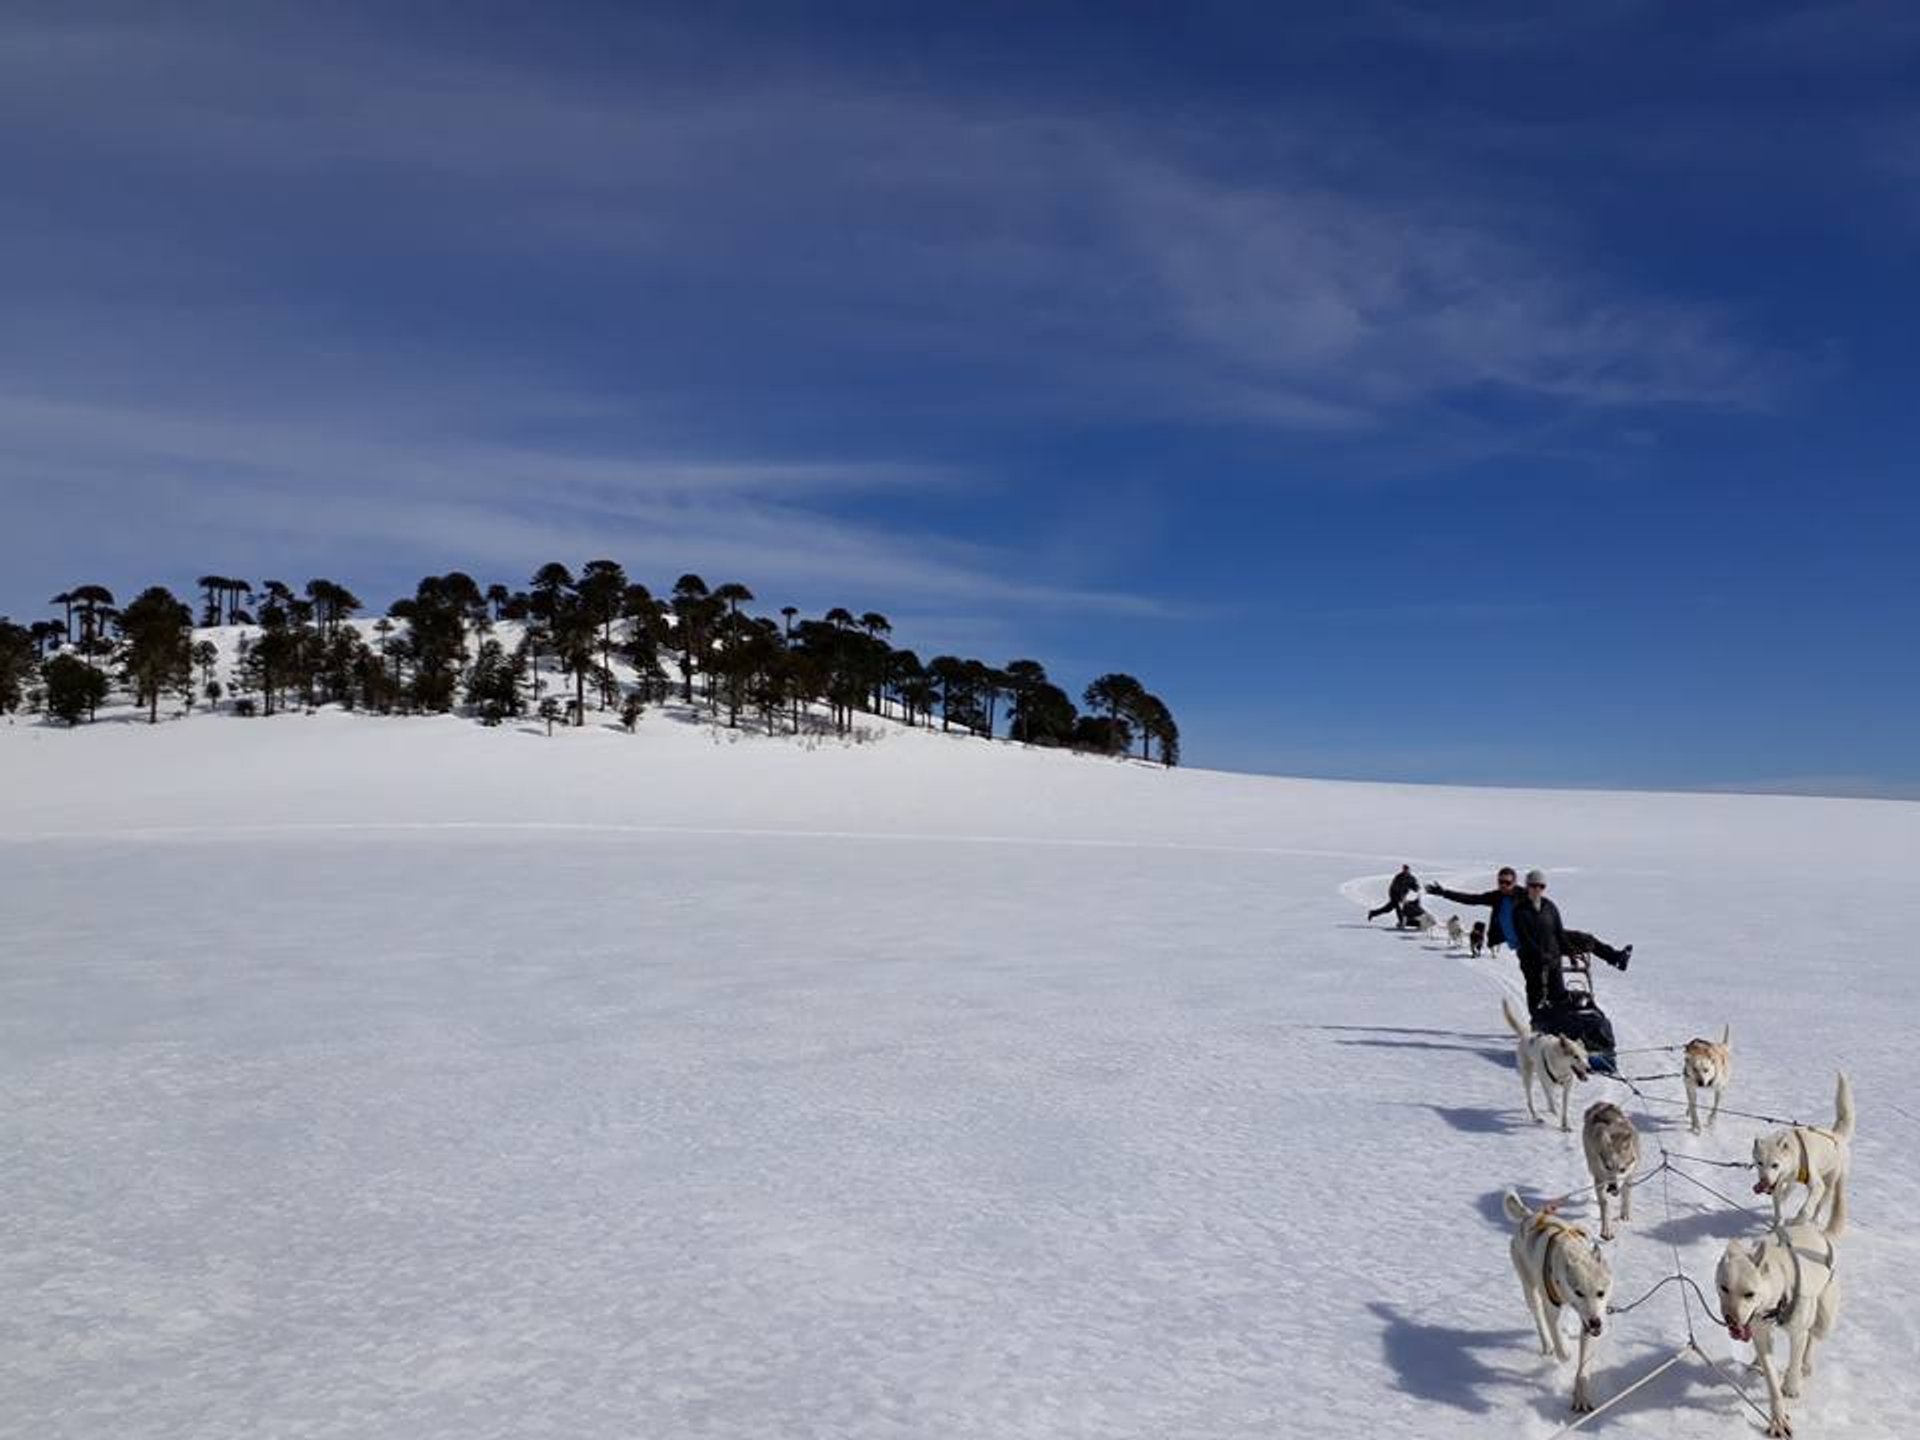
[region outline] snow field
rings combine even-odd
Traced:
[[[1898,1221],[1920,1174],[1905,1081],[1913,805],[1334,785],[1147,769],[892,729],[856,748],[727,738],[655,712],[633,737],[595,726],[565,737],[326,714],[83,729],[0,728],[0,896],[10,923],[0,974],[1,1431],[48,1436],[1181,1436],[1548,1433],[1564,1420],[1571,1371],[1539,1359],[1507,1256],[1501,1191],[1548,1195],[1585,1187],[1578,1137],[1527,1123],[1497,1002],[1512,962],[1471,964],[1361,918],[1342,889],[1370,897],[1402,859],[1425,877],[1478,886],[1500,861],[1548,867],[1568,922],[1638,946],[1631,974],[1597,981],[1626,1047],[1735,1028],[1734,1107],[1830,1118],[1833,1069],[1845,1062],[1860,1108],[1841,1328],[1795,1418],[1804,1435],[1890,1435],[1920,1395],[1903,1292],[1920,1277],[1920,1252]],[[1655,1183],[1612,1253],[1623,1299],[1682,1261],[1705,1284],[1733,1220],[1678,1193],[1670,1221]],[[1688,1437],[1752,1433],[1732,1399],[1683,1366],[1594,1423],[1595,1432]],[[1673,1288],[1611,1327],[1594,1374],[1604,1400],[1683,1338]],[[1630,1105],[1648,1144],[1728,1156],[1761,1127],[1727,1119],[1700,1141]]]

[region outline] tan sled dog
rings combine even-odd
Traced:
[[[1561,1129],[1571,1132],[1569,1111],[1573,1084],[1591,1077],[1586,1047],[1579,1041],[1564,1037],[1537,1033],[1522,1025],[1507,999],[1503,998],[1502,1009],[1507,1024],[1517,1037],[1517,1060],[1530,1117],[1539,1123],[1543,1118],[1534,1107],[1533,1090],[1536,1074],[1549,1111],[1553,1109],[1554,1091],[1558,1088]]]
[[[1616,1234],[1608,1203],[1610,1195],[1619,1197],[1619,1221],[1630,1222],[1633,1175],[1640,1162],[1641,1154],[1638,1135],[1630,1119],[1620,1107],[1609,1102],[1597,1102],[1586,1109],[1583,1126],[1583,1146],[1600,1213],[1602,1240],[1612,1240]]]
[[[1836,1087],[1836,1120],[1831,1129],[1797,1125],[1757,1138],[1753,1143],[1753,1164],[1757,1173],[1754,1192],[1772,1197],[1776,1226],[1783,1222],[1785,1189],[1796,1182],[1808,1192],[1793,1220],[1819,1222],[1821,1208],[1827,1209],[1827,1234],[1837,1236],[1843,1232],[1845,1220],[1845,1185],[1850,1165],[1850,1145],[1855,1120],[1851,1089],[1845,1073],[1839,1074]]]
[[[1509,1251],[1530,1313],[1535,1323],[1542,1355],[1554,1354],[1563,1362],[1569,1357],[1559,1325],[1561,1309],[1571,1306],[1580,1322],[1579,1347],[1571,1409],[1582,1414],[1594,1410],[1589,1377],[1592,1341],[1602,1334],[1612,1276],[1605,1257],[1582,1229],[1555,1218],[1549,1206],[1533,1212],[1510,1190],[1503,1198],[1504,1213],[1517,1224]]]
[[[1698,1111],[1698,1096],[1703,1091],[1712,1091],[1712,1106],[1706,1122],[1709,1126],[1715,1121],[1731,1073],[1730,1028],[1724,1025],[1721,1039],[1717,1042],[1701,1038],[1691,1039],[1685,1047],[1682,1072],[1691,1131],[1695,1134],[1701,1133],[1702,1125]]]

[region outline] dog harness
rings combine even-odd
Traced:
[[[1553,1281],[1551,1261],[1554,1245],[1563,1239],[1576,1239],[1584,1241],[1588,1238],[1584,1229],[1555,1219],[1543,1213],[1535,1217],[1532,1227],[1535,1233],[1548,1237],[1542,1253],[1542,1280],[1547,1299],[1556,1309],[1564,1305],[1564,1298],[1557,1291]]]
[[[1799,1252],[1783,1228],[1777,1227],[1775,1233],[1786,1248],[1792,1263],[1793,1280],[1791,1290],[1774,1309],[1760,1318],[1767,1324],[1788,1325],[1797,1308],[1804,1285]],[[1831,1238],[1826,1238],[1827,1253],[1822,1262],[1832,1276],[1838,1252]]]
[[[1571,1085],[1574,1073],[1570,1067],[1565,1077],[1555,1077],[1549,1056],[1550,1052],[1543,1048],[1541,1052],[1541,1063],[1548,1079],[1553,1085],[1564,1088]]]
[[[1810,1159],[1805,1130],[1800,1127],[1795,1127],[1794,1132],[1798,1144],[1800,1159],[1797,1181],[1803,1185],[1809,1185],[1811,1181]]]

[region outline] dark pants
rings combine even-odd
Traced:
[[[1568,930],[1564,933],[1571,954],[1592,954],[1615,968],[1620,968],[1623,952],[1589,933]]]
[[[1385,913],[1397,911],[1402,903],[1391,899],[1386,903],[1368,912],[1367,916],[1368,922]]]
[[[1530,1018],[1536,1016],[1546,1004],[1556,1003],[1565,996],[1565,991],[1559,960],[1530,955],[1521,955],[1520,962]]]

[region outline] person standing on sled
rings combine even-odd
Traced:
[[[1405,928],[1405,920],[1400,914],[1403,902],[1411,895],[1418,895],[1419,883],[1408,865],[1403,865],[1399,873],[1395,875],[1390,883],[1387,903],[1370,910],[1366,916],[1369,922],[1375,918],[1390,911],[1396,912],[1397,928]]]
[[[1566,932],[1556,904],[1546,897],[1546,876],[1538,869],[1527,872],[1525,894],[1502,912],[1510,926],[1508,936],[1521,966],[1530,1018],[1537,1019],[1544,1008],[1559,1003],[1565,994],[1560,962],[1567,951]]]

